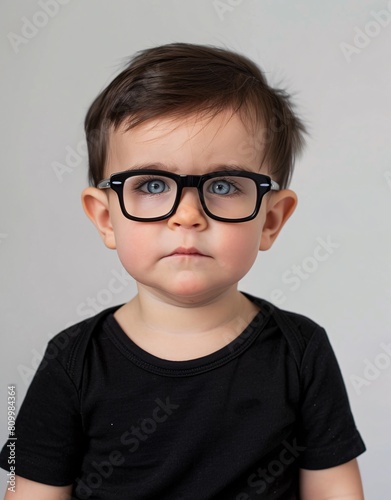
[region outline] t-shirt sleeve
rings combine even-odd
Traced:
[[[79,470],[83,443],[78,391],[57,357],[52,357],[50,342],[43,359],[33,379],[18,413],[15,425],[15,473],[25,478],[46,484],[60,486],[72,484]],[[8,461],[8,450],[5,444],[0,456],[0,466],[9,470]]]
[[[309,341],[302,360],[301,370],[302,396],[299,440],[305,448],[299,458],[300,467],[313,470],[333,467],[350,461],[365,451],[365,446],[356,427],[350,406],[346,389],[338,363],[325,331],[318,327]]]

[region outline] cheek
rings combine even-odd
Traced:
[[[150,241],[154,241],[153,235],[150,234],[152,228],[144,228],[142,224],[132,221],[126,221],[126,222],[115,228],[115,237],[118,256],[125,269],[131,274],[149,260],[149,256],[153,251],[153,246]]]
[[[225,237],[221,236],[220,241],[224,241],[224,247],[220,247],[226,256],[226,261],[228,265],[233,266],[239,269],[244,269],[248,270],[253,264],[258,254],[261,237],[261,230],[259,224],[254,224],[253,221],[241,224],[236,227],[232,227],[225,235]],[[218,236],[215,241],[219,241]]]

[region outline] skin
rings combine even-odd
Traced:
[[[297,201],[296,194],[289,190],[268,193],[264,198],[258,216],[252,221],[234,224],[215,221],[207,217],[203,212],[196,189],[185,188],[178,210],[169,219],[157,222],[137,222],[126,219],[121,212],[116,192],[89,187],[83,191],[82,200],[85,211],[97,228],[106,247],[116,250],[125,269],[136,281],[139,294],[117,311],[115,317],[125,332],[136,344],[150,353],[165,359],[180,360],[192,359],[209,354],[226,345],[241,333],[257,312],[257,308],[238,291],[238,281],[244,277],[253,265],[259,251],[268,250],[295,209]],[[156,167],[182,174],[199,174],[221,169],[222,165],[240,167],[250,171],[268,174],[267,165],[262,165],[263,153],[251,128],[236,115],[226,111],[212,118],[189,116],[180,119],[162,118],[141,124],[127,133],[123,127],[111,133],[105,176],[121,171],[142,166]],[[320,471],[300,470],[301,500],[363,500],[360,476],[356,459],[340,466]],[[52,487],[17,477],[17,493],[6,493],[6,500],[15,499],[65,500],[72,487]],[[172,254],[179,247],[198,249],[199,255]],[[248,144],[258,144],[249,153]]]

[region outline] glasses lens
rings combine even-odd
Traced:
[[[176,182],[172,179],[164,176],[147,174],[145,175],[137,175],[127,178],[124,184],[123,193],[123,198],[126,211],[129,215],[140,218],[150,218],[161,217],[170,212],[174,204],[177,190]]]
[[[210,179],[204,184],[203,191],[204,200],[207,208],[214,215],[222,218],[233,219],[239,219],[248,217],[252,215],[256,207],[257,197],[257,187],[255,181],[249,178],[238,176],[231,176],[227,176],[215,177]]]

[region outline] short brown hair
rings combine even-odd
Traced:
[[[104,176],[110,130],[125,124],[128,130],[150,119],[165,116],[178,117],[201,112],[213,115],[229,109],[264,127],[260,140],[265,146],[265,159],[270,163],[269,172],[282,188],[288,185],[292,174],[296,155],[301,151],[304,143],[303,135],[306,131],[302,121],[295,115],[289,95],[284,90],[270,88],[261,70],[250,60],[244,56],[222,48],[184,43],[174,43],[145,50],[138,53],[125,68],[96,98],[87,112],[85,126],[89,157],[89,178],[91,185],[96,185]]]

